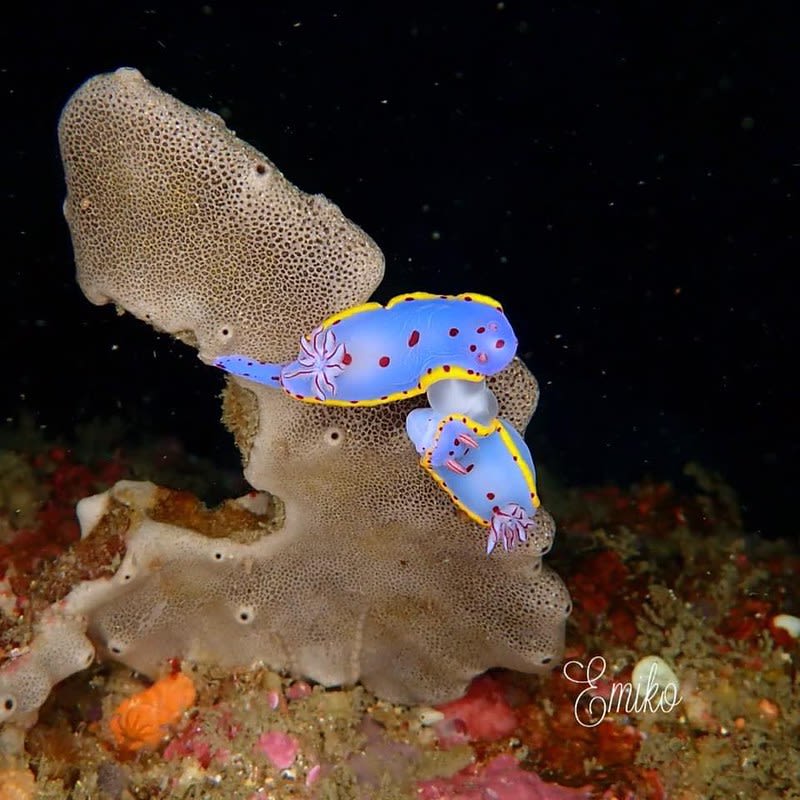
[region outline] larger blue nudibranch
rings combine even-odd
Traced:
[[[365,406],[382,404],[419,395],[438,380],[457,379],[476,382],[505,368],[516,354],[517,339],[500,305],[496,300],[481,294],[439,295],[417,292],[393,297],[385,306],[369,303],[351,308],[330,317],[300,342],[301,350],[297,360],[285,365],[264,363],[238,355],[220,357],[214,364],[229,372],[254,381],[283,388],[291,396],[307,402],[349,406]]]

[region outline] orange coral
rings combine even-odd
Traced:
[[[156,747],[163,739],[169,726],[177,722],[185,710],[194,704],[196,696],[196,690],[190,678],[183,673],[177,672],[160,679],[148,688],[123,701],[112,715],[109,725],[116,744],[119,749],[135,752],[145,747]]]

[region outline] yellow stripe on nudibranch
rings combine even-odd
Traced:
[[[398,304],[405,302],[417,300],[446,299],[454,299],[454,296],[450,295],[439,295],[427,292],[417,292],[404,293],[391,298],[386,304],[386,309],[389,309]]]
[[[392,297],[385,305],[372,301],[352,307],[336,313],[323,320],[319,327],[326,329],[352,316],[366,312],[384,308],[387,310],[401,303],[414,300],[460,300],[476,302],[492,307],[502,312],[502,305],[495,299],[487,295],[476,293],[464,293],[456,295],[445,295],[426,292],[409,292]],[[306,334],[306,338],[310,340],[311,334]]]
[[[348,318],[365,312],[384,308],[380,303],[372,301],[349,308],[331,315],[322,322],[319,327],[325,329],[330,327]],[[306,338],[310,340],[311,334],[306,334]]]
[[[535,508],[539,508],[541,502],[538,496],[537,488],[534,476],[522,454],[503,423],[500,423],[499,433],[506,447],[511,454],[523,475],[530,492],[532,502]]]
[[[402,302],[413,300],[429,300],[433,299],[460,300],[479,303],[490,306],[502,312],[502,305],[495,299],[487,295],[469,292],[456,295],[451,295],[437,294],[425,292],[412,292],[399,295],[390,299],[385,306],[388,309]]]
[[[311,396],[298,397],[290,395],[295,399],[305,403],[343,407],[371,407],[398,401],[410,399],[425,393],[430,385],[438,381],[446,379],[456,379],[473,382],[478,382],[484,379],[483,374],[474,371],[470,373],[464,368],[454,365],[449,365],[447,370],[442,366],[433,368],[420,377],[419,384],[407,390],[392,392],[378,398],[354,401],[339,400],[335,398],[329,398],[321,400]]]

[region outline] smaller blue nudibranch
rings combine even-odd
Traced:
[[[263,384],[279,387],[295,398],[307,402],[346,406],[365,406],[382,404],[419,395],[435,382],[454,379],[476,382],[505,368],[515,356],[517,340],[499,302],[482,294],[439,295],[417,292],[393,297],[385,306],[369,303],[351,308],[330,317],[300,342],[301,352],[296,360],[286,365],[260,362],[237,355],[220,357],[213,363],[229,372]]]
[[[499,542],[507,549],[517,542],[526,540],[528,528],[540,504],[536,487],[535,470],[531,454],[521,435],[507,421],[497,418],[486,425],[461,414],[451,414],[438,421],[430,446],[424,452],[420,463],[457,506],[476,522],[490,529],[487,552],[491,552]]]

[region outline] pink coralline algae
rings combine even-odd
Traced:
[[[488,674],[474,680],[462,698],[436,707],[445,715],[445,719],[436,726],[447,740],[453,726],[444,723],[459,721],[468,740],[494,741],[510,735],[518,725],[517,716],[506,699],[502,684]]]
[[[295,681],[287,688],[285,693],[288,700],[298,700],[310,696],[312,692],[311,686],[305,681]]]
[[[293,764],[299,750],[299,743],[295,737],[280,731],[270,731],[259,735],[254,747],[257,753],[265,755],[272,765],[278,769],[286,769]]]
[[[587,800],[591,795],[589,788],[571,788],[545,782],[534,773],[523,770],[512,755],[500,755],[489,762],[482,768],[471,766],[451,778],[425,781],[418,784],[418,800]]]

